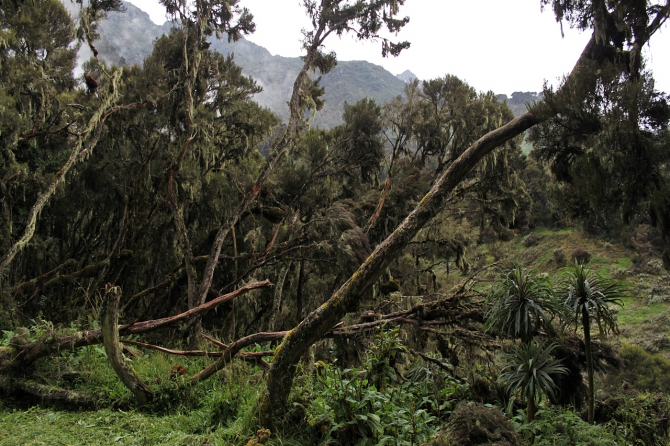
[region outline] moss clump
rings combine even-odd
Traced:
[[[448,433],[434,446],[459,446],[482,445],[505,446],[520,446],[524,444],[522,438],[515,430],[512,424],[498,408],[486,406],[480,403],[464,401],[458,405],[452,414],[447,425]]]

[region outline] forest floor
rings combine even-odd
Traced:
[[[245,445],[256,433],[256,405],[264,384],[264,372],[257,367],[237,361],[218,377],[197,386],[183,386],[183,377],[172,374],[174,365],[183,365],[189,372],[201,369],[207,359],[171,357],[155,352],[139,355],[132,362],[139,375],[149,383],[159,397],[155,403],[140,410],[135,405],[129,391],[121,385],[108,364],[101,346],[93,346],[65,354],[56,361],[45,362],[39,365],[45,383],[62,384],[49,379],[65,370],[76,369],[74,388],[96,395],[97,403],[93,408],[74,410],[59,406],[12,399],[0,399],[0,445],[150,445]],[[650,251],[640,252],[628,247],[589,236],[578,230],[569,229],[555,231],[541,230],[504,242],[480,246],[472,255],[474,268],[496,261],[519,263],[539,269],[554,281],[559,280],[562,266],[570,262],[570,255],[579,248],[591,254],[591,265],[604,275],[629,282],[633,291],[618,313],[620,336],[615,344],[635,344],[652,353],[659,353],[670,359],[670,277],[662,267],[659,258]],[[296,424],[295,429],[274,433],[267,444],[286,445],[313,444],[306,436],[310,430]],[[443,278],[440,283],[455,283],[462,279],[452,270],[453,277]]]

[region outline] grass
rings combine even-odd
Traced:
[[[590,266],[604,276],[621,278],[620,274],[623,270],[625,278],[634,285],[643,283],[643,277],[631,272],[634,266],[632,261],[633,251],[617,244],[612,244],[587,235],[581,231],[571,228],[556,230],[541,228],[533,232],[538,240],[532,247],[525,247],[523,243],[528,234],[516,237],[506,245],[502,243],[497,249],[510,255],[508,260],[518,262],[529,267],[537,268],[548,273],[553,282],[558,280],[558,271],[553,259],[554,249],[563,248],[568,263],[571,261],[570,254],[576,247],[582,247],[592,254]],[[659,303],[647,304],[645,297],[629,297],[624,300],[624,307],[619,310],[618,319],[620,327],[639,325],[648,321],[652,318],[670,312],[670,303]]]
[[[140,409],[129,390],[122,385],[109,364],[101,346],[92,346],[73,352],[66,352],[58,358],[38,363],[38,374],[43,383],[97,395],[96,410],[73,411],[54,405],[38,405],[27,409],[21,404],[0,401],[0,444],[5,445],[203,445],[244,445],[256,432],[255,408],[264,382],[262,369],[237,360],[228,366],[225,372],[196,385],[189,385],[184,376],[174,376],[171,369],[175,365],[182,365],[191,375],[211,363],[212,359],[174,357],[158,352],[149,352],[132,360],[132,365],[142,380],[150,386],[157,396],[154,402]],[[81,376],[73,383],[63,382],[54,377],[65,370],[78,370]]]
[[[127,412],[119,410],[104,409],[86,412],[72,412],[36,406],[24,411],[10,410],[0,410],[0,443],[6,446],[19,445],[143,445],[198,445],[209,444],[216,445],[231,444],[207,426],[208,414],[204,411],[196,411],[188,414],[160,415],[147,414],[133,410]]]
[[[624,307],[619,311],[618,315],[619,325],[635,325],[646,322],[652,318],[670,310],[670,304],[666,303],[656,303],[648,305],[640,299],[638,298],[629,297],[624,299]]]

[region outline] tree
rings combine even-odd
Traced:
[[[82,10],[80,24],[77,29],[62,4],[54,0],[41,0],[30,4],[13,1],[2,1],[0,11],[2,50],[0,57],[0,81],[3,90],[0,99],[4,111],[0,131],[3,149],[0,175],[3,179],[3,212],[1,232],[3,253],[0,259],[0,270],[7,268],[18,253],[26,247],[35,233],[39,215],[73,166],[88,157],[98,143],[106,118],[121,109],[115,106],[119,98],[117,89],[121,71],[101,70],[106,89],[96,98],[85,98],[75,92],[76,81],[72,75],[78,47],[74,38],[91,42],[97,25],[107,12],[122,10],[121,0],[94,1]],[[25,206],[24,200],[32,203],[26,215],[11,208]],[[14,233],[16,223],[23,227],[19,238]],[[15,216],[25,217],[14,223]],[[28,199],[18,199],[19,195]]]
[[[622,305],[621,299],[627,295],[627,290],[623,282],[604,278],[595,271],[582,264],[576,262],[574,266],[570,267],[567,271],[565,281],[565,304],[574,318],[575,324],[581,324],[584,334],[585,351],[588,380],[588,422],[593,424],[595,408],[594,370],[591,339],[591,325],[594,320],[598,325],[601,336],[609,332],[618,333],[616,315],[612,310],[612,305]]]
[[[490,307],[486,315],[486,328],[514,338],[520,338],[525,345],[530,342],[541,327],[548,333],[552,332],[551,322],[554,316],[561,311],[559,303],[553,298],[553,290],[548,280],[539,277],[536,271],[529,271],[518,265],[503,274],[502,279],[495,284],[489,294]]]
[[[329,300],[309,315],[294,329],[289,332],[276,350],[272,368],[269,372],[267,394],[263,397],[262,410],[263,422],[269,424],[283,413],[293,381],[296,363],[313,343],[322,338],[360,299],[363,294],[375,281],[386,267],[416,235],[423,226],[439,212],[445,200],[478,163],[484,157],[500,145],[552,116],[551,111],[539,106],[480,138],[449,165],[422,200],[389,237],[380,244],[361,266]],[[637,59],[641,57],[640,50],[665,21],[670,13],[670,2],[631,11],[632,2],[622,1],[606,3],[601,1],[585,2],[566,2],[555,0],[553,4],[559,20],[565,18],[576,26],[594,29],[590,40],[565,83],[578,84],[589,81],[582,78],[582,73],[591,63],[620,62],[618,66],[621,71],[630,73],[634,77],[639,73]],[[634,64],[622,63],[622,55]],[[543,5],[550,4],[549,0],[542,0]]]
[[[515,347],[512,352],[503,356],[507,360],[507,364],[503,369],[498,379],[508,384],[507,389],[512,394],[519,390],[527,405],[526,422],[529,423],[533,421],[538,401],[545,395],[553,396],[556,388],[552,375],[567,374],[567,369],[559,363],[561,361],[550,357],[557,344],[528,342]]]

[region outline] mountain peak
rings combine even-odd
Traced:
[[[409,70],[407,70],[402,73],[397,75],[396,76],[396,77],[406,83],[409,83],[419,78],[416,75]]]

